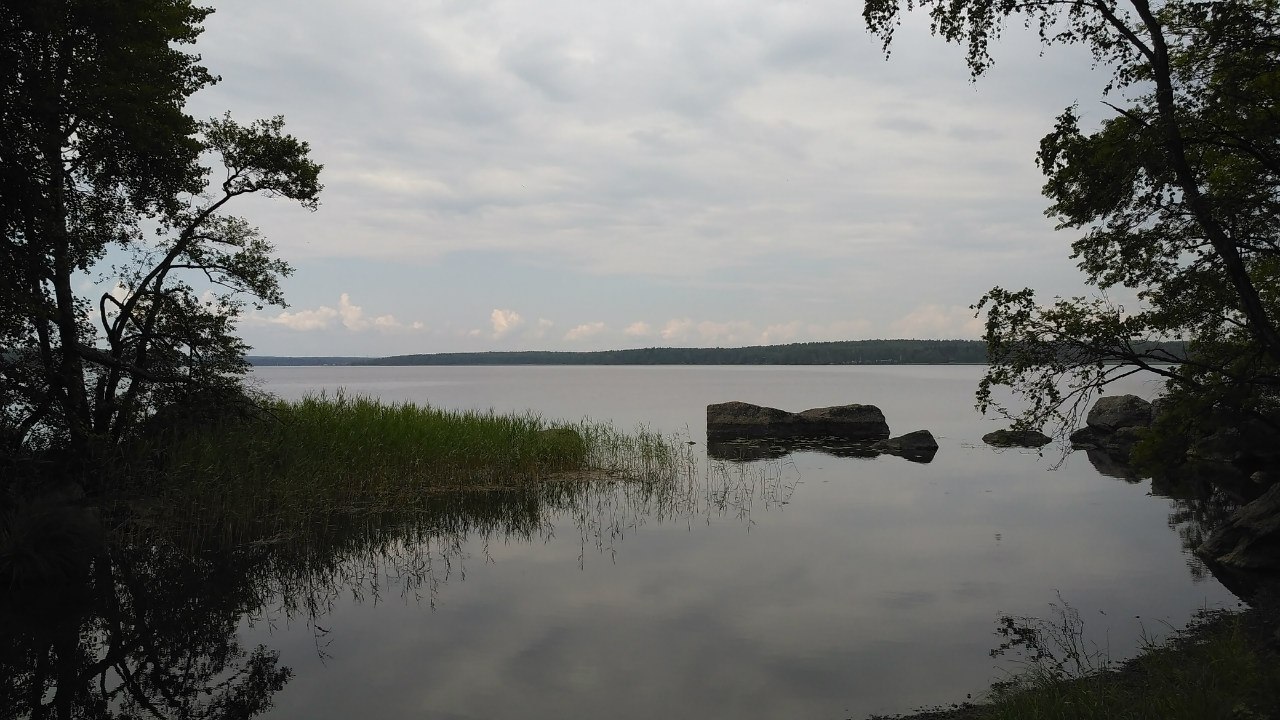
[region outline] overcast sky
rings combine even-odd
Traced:
[[[1077,100],[1086,121],[1104,116],[1100,92],[1106,78],[1079,49],[1049,48],[1019,29],[1000,42],[994,71],[970,84],[960,49],[929,36],[924,18],[908,18],[887,61],[865,28],[854,0],[649,2],[607,0],[467,1],[218,0],[197,50],[222,82],[194,97],[190,110],[199,118],[230,111],[240,121],[280,114],[324,166],[322,205],[314,214],[283,201],[251,199],[236,209],[263,230],[297,272],[285,285],[290,308],[250,313],[240,327],[257,354],[364,355],[511,349],[583,350],[654,346],[713,346],[876,338],[977,338],[981,329],[968,307],[993,285],[1036,288],[1049,295],[1086,293],[1068,251],[1075,234],[1053,230],[1033,154],[1058,113]]]

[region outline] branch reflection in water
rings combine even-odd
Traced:
[[[338,512],[305,528],[257,523],[233,533],[209,532],[209,527],[166,526],[145,508],[87,509],[76,497],[58,497],[12,509],[3,520],[0,566],[5,591],[0,599],[0,718],[142,717],[247,718],[264,712],[292,675],[271,648],[242,648],[237,636],[240,625],[300,620],[310,623],[323,654],[324,618],[344,596],[374,602],[389,591],[433,606],[452,578],[466,579],[466,547],[479,546],[487,559],[489,543],[552,542],[556,518],[570,518],[579,535],[581,564],[592,550],[615,561],[619,543],[633,530],[648,523],[708,524],[720,518],[751,524],[753,511],[787,505],[800,480],[794,465],[783,460],[748,463],[705,460],[686,450],[667,472],[637,483],[614,476],[565,478],[522,487],[441,492],[425,495],[410,512]]]

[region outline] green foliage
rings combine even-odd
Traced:
[[[321,187],[307,144],[285,133],[281,117],[240,125],[226,117],[199,122],[184,112],[187,97],[216,80],[185,47],[194,42],[210,9],[195,7],[187,0],[142,0],[127,3],[69,0],[64,2],[6,3],[0,14],[0,152],[0,349],[0,441],[6,454],[69,448],[71,456],[89,464],[123,439],[154,409],[211,389],[233,392],[247,366],[234,322],[246,303],[283,305],[278,281],[291,271],[250,223],[223,213],[228,202],[247,193],[288,198],[314,210]],[[86,277],[109,289],[94,299],[78,293]],[[221,162],[219,177],[199,163],[207,158]]]
[[[1101,297],[1060,299],[1043,305],[1030,289],[1014,292],[995,287],[974,306],[985,313],[991,368],[978,392],[979,408],[1003,411],[990,390],[1006,384],[1030,401],[1016,418],[1021,425],[1035,428],[1051,421],[1071,425],[1090,395],[1132,370],[1150,371],[1167,379],[1171,385],[1247,412],[1275,402],[1280,383],[1280,296],[1280,30],[1280,5],[1274,0],[1175,1],[1154,5],[1145,0],[1044,3],[921,0],[904,4],[927,8],[936,34],[967,46],[970,69],[977,77],[991,64],[990,44],[1013,19],[1038,28],[1044,42],[1084,44],[1114,74],[1107,92],[1120,96],[1122,106],[1106,103],[1117,113],[1095,129],[1082,128],[1077,108],[1067,108],[1041,143],[1037,162],[1047,178],[1044,191],[1059,227],[1084,233],[1072,246],[1072,256]],[[864,9],[868,24],[888,45],[903,5],[896,0],[870,0]],[[1136,290],[1140,306],[1125,308],[1108,301],[1106,291],[1118,286]],[[1191,340],[1192,353],[1176,358],[1153,347],[1154,340]]]
[[[552,428],[540,432],[538,436],[537,461],[540,466],[557,470],[574,470],[583,468],[586,464],[588,455],[587,445],[581,433],[572,428]]]

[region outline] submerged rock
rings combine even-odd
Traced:
[[[707,405],[707,430],[709,438],[725,439],[732,438],[768,438],[835,437],[847,440],[879,440],[889,437],[889,429],[882,412],[875,406],[858,404],[812,409],[797,413],[737,401]]]
[[[1050,437],[1036,430],[1029,430],[1001,429],[985,434],[982,438],[984,443],[997,447],[1025,447],[1038,448],[1048,444],[1052,441]]]
[[[897,455],[911,460],[925,462],[931,461],[938,449],[938,445],[933,435],[927,430],[918,430],[900,436],[880,441],[874,444],[875,449],[888,454]]]

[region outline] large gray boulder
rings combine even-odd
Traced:
[[[778,409],[741,402],[734,401],[707,405],[707,424],[708,434],[719,437],[742,438],[777,437],[792,437],[803,434],[802,426],[804,421],[796,414]]]
[[[1114,430],[1130,427],[1148,427],[1152,421],[1152,404],[1134,395],[1100,396],[1089,412],[1085,423],[1090,427],[1106,430]]]
[[[890,433],[883,414],[878,408],[868,405],[851,405],[811,409],[798,414],[737,401],[707,405],[707,430],[709,438],[757,438],[836,437],[847,440],[872,441],[887,438]]]
[[[799,413],[808,434],[833,436],[845,439],[868,440],[878,440],[888,438],[890,433],[885,417],[879,408],[871,405],[851,404],[849,405],[810,409]]]
[[[1122,462],[1127,462],[1133,448],[1153,420],[1152,403],[1133,395],[1104,396],[1097,400],[1086,417],[1086,426],[1072,433],[1069,438],[1073,448],[1099,450]]]

